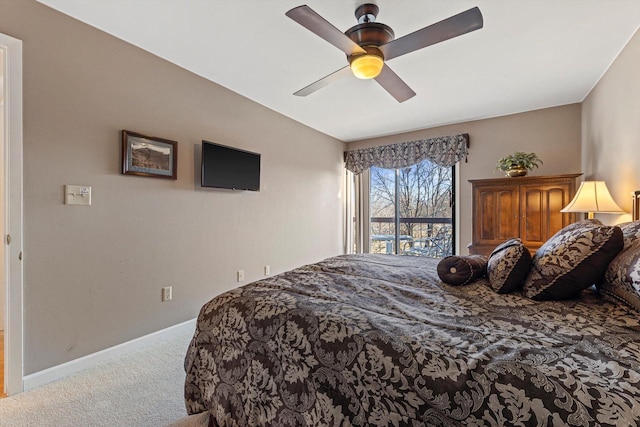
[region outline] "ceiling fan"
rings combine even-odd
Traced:
[[[344,52],[350,64],[293,93],[298,96],[306,96],[347,75],[351,72],[357,77],[363,79],[374,79],[400,103],[412,98],[416,93],[384,62],[425,47],[483,28],[483,18],[478,6],[394,40],[394,32],[389,26],[375,21],[379,8],[374,4],[366,3],[357,7],[354,13],[359,23],[343,33],[306,5],[299,6],[286,12],[287,16]]]

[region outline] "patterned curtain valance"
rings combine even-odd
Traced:
[[[464,134],[447,136],[374,147],[345,152],[346,168],[357,175],[372,166],[387,168],[402,168],[411,166],[427,159],[441,166],[452,166],[464,157],[465,161],[468,154],[469,134]]]

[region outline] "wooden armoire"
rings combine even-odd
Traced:
[[[533,253],[549,238],[562,228],[576,220],[576,215],[559,211],[572,200],[577,188],[577,178],[582,174],[568,174],[552,176],[527,176],[523,177],[469,180],[472,185],[472,243],[468,246],[470,254],[489,255],[496,246],[509,238],[520,237],[527,248]]]

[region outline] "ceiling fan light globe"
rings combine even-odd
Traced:
[[[354,76],[360,79],[372,79],[378,76],[382,70],[384,63],[383,59],[379,56],[370,54],[365,54],[363,55],[359,55],[351,60],[350,66]]]

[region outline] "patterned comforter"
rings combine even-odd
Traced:
[[[209,411],[212,426],[459,426],[640,426],[640,316],[622,306],[604,301],[588,290],[577,300],[558,302],[535,302],[518,294],[502,295],[494,293],[483,279],[459,288],[442,284],[435,273],[437,260],[385,255],[346,255],[333,258],[238,288],[214,298],[201,309],[196,330],[185,360],[186,377],[185,396],[189,414]]]

